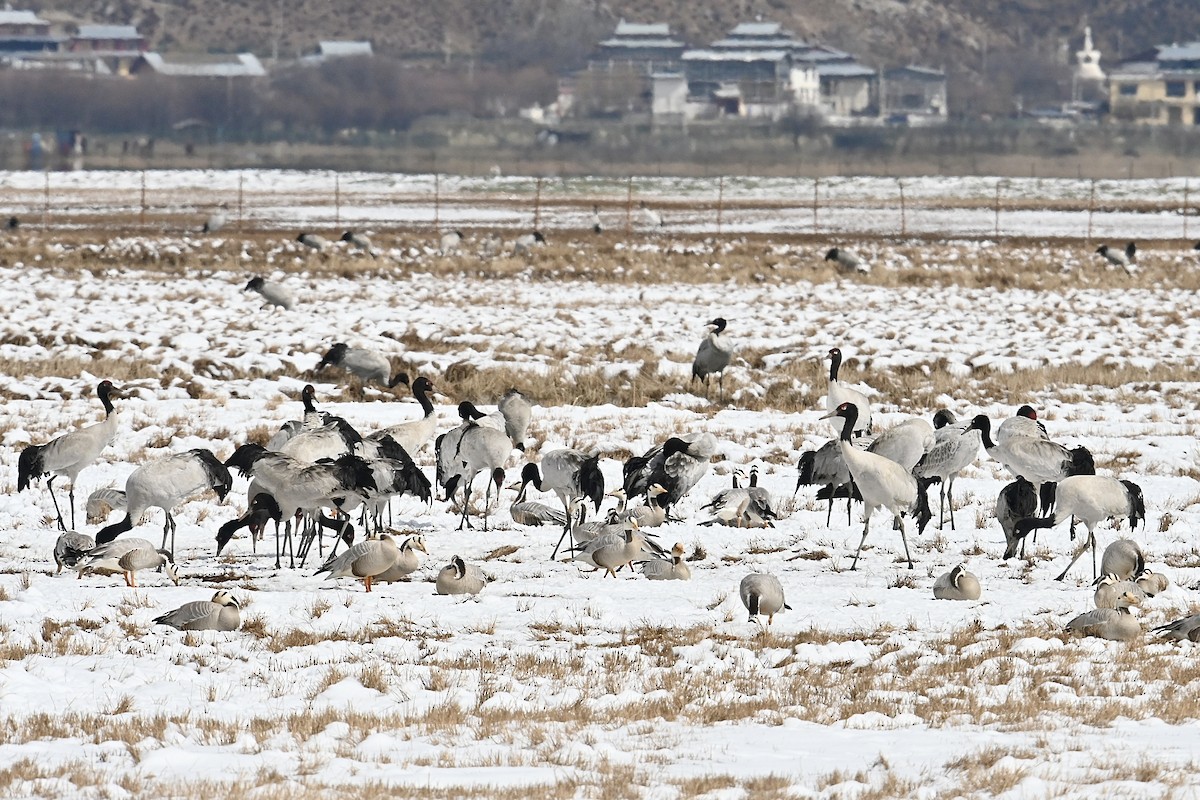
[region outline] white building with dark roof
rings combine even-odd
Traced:
[[[1110,112],[1118,118],[1153,125],[1200,126],[1200,41],[1160,46],[1110,68],[1108,76]]]

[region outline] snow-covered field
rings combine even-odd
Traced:
[[[798,455],[830,438],[819,400],[802,412],[771,409],[771,396],[821,396],[825,384],[795,377],[837,344],[850,360],[849,377],[871,386],[899,386],[897,375],[938,375],[939,389],[873,394],[879,428],[947,406],[962,419],[985,412],[997,423],[1024,402],[1036,405],[1053,439],[1092,449],[1100,472],[1134,480],[1145,489],[1148,520],[1133,534],[1173,586],[1136,612],[1146,629],[1191,612],[1200,575],[1195,346],[1194,293],[1097,271],[1084,288],[1041,293],[960,286],[952,262],[940,287],[820,280],[801,270],[777,270],[770,280],[626,284],[422,271],[427,252],[356,278],[321,264],[243,265],[273,272],[299,296],[293,311],[265,308],[239,269],[57,269],[53,249],[35,265],[5,260],[0,338],[4,487],[0,521],[0,790],[11,796],[412,796],[569,797],[1194,796],[1200,737],[1200,671],[1195,643],[1067,641],[1062,625],[1092,605],[1090,558],[1082,558],[1064,583],[1054,582],[1070,547],[1065,526],[1041,534],[1029,560],[1000,560],[1005,544],[991,509],[1009,475],[983,452],[957,483],[956,527],[909,536],[917,569],[905,569],[899,538],[878,514],[857,571],[848,571],[863,523],[836,507],[830,528],[810,486],[791,503]],[[661,403],[536,406],[530,458],[564,445],[599,451],[609,487],[620,484],[621,460],[679,432],[710,431],[720,440],[719,456],[658,539],[701,553],[689,582],[654,583],[624,571],[617,580],[548,558],[558,531],[512,524],[507,489],[492,515],[493,530],[459,531],[446,503],[395,502],[394,527],[424,533],[430,556],[411,580],[364,592],[361,583],[313,576],[317,564],[275,570],[270,535],[255,553],[245,537],[214,556],[215,529],[245,509],[244,478],[223,504],[203,495],[176,509],[181,587],[148,570],[131,590],[117,577],[54,575],[54,512],[44,485],[15,493],[19,449],[101,417],[93,386],[107,376],[128,389],[118,439],[78,481],[80,524],[84,497],[158,455],[206,446],[220,456],[300,415],[299,389],[313,381],[320,405],[367,431],[419,415],[404,389],[356,391],[309,372],[333,341],[373,347],[439,386],[439,430],[451,428],[459,398],[494,404],[496,397],[459,397],[455,375],[504,367],[531,397],[588,372],[606,375],[614,398],[625,398],[651,355],[656,378],[679,384]],[[702,507],[736,467],[754,466],[791,512],[772,529],[705,527]],[[709,318],[728,317],[731,337],[757,356],[730,369],[727,405],[688,392],[691,360]],[[156,615],[227,587],[243,601],[243,631],[185,634],[151,623]],[[748,620],[736,592],[741,577],[759,569],[779,576],[791,608],[766,627]],[[434,596],[432,576],[457,553],[493,578],[475,599]],[[1025,387],[1047,367],[1145,375],[1115,389],[1081,384]],[[964,561],[984,584],[979,602],[934,601],[933,579]],[[163,512],[155,510],[128,535],[157,540]],[[967,262],[996,244],[955,243]],[[514,450],[506,472],[513,483],[525,458]],[[1117,535],[1107,523],[1098,531],[1101,549]],[[432,479],[431,448],[416,456]],[[881,270],[895,254],[876,252]]]
[[[219,203],[225,203],[232,220],[239,212],[248,226],[288,229],[331,226],[422,228],[435,224],[466,229],[508,228],[591,229],[593,205],[599,205],[602,223],[610,229],[645,228],[638,211],[642,201],[662,213],[664,227],[673,233],[776,234],[827,234],[969,236],[1029,236],[1170,239],[1200,236],[1196,195],[1200,185],[1186,178],[1094,181],[1087,180],[962,177],[883,178],[867,177],[810,179],[746,177],[613,179],[547,176],[472,177],[307,171],[163,171],[145,172],[0,172],[5,214],[14,213],[29,224],[90,225],[107,215],[126,215],[142,222],[164,219],[191,225]]]

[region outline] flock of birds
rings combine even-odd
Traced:
[[[243,527],[255,548],[271,521],[275,527],[275,568],[304,563],[314,542],[325,561],[316,574],[362,580],[365,587],[408,578],[428,551],[420,534],[397,542],[383,522],[393,499],[408,495],[428,505],[436,490],[460,512],[459,529],[471,528],[477,480],[483,474],[482,528],[503,489],[512,452],[524,450],[533,405],[514,388],[487,414],[467,400],[458,404],[459,425],[438,434],[431,380],[393,371],[386,355],[337,342],[323,355],[316,369],[339,368],[364,383],[409,387],[422,415],[366,434],[316,406],[315,388],[304,386],[302,418],[285,423],[266,443],[244,443],[223,461],[203,447],[145,462],[129,474],[123,490],[99,489],[88,498],[88,521],[106,521],[112,510],[124,510],[123,518],[100,528],[94,538],[76,532],[74,487],[79,476],[116,437],[124,392],[105,379],[95,389],[106,415],[102,421],[22,449],[18,461],[18,492],[44,476],[61,532],[53,553],[59,569],[123,574],[126,585],[136,586],[138,571],[162,568],[178,585],[173,508],[195,494],[210,490],[223,500],[232,489],[234,472],[249,480],[246,513],[222,525],[215,536],[218,555]],[[1104,520],[1128,521],[1133,529],[1146,517],[1142,491],[1134,481],[1097,475],[1090,452],[1054,441],[1029,405],[994,428],[985,414],[961,424],[947,408],[936,412],[931,423],[913,416],[874,436],[871,401],[862,390],[839,379],[843,356],[836,346],[828,352],[827,415],[836,437],[800,457],[795,495],[805,485],[820,487],[816,497],[828,499],[827,524],[836,498],[846,498],[848,522],[855,500],[863,505],[863,530],[850,569],[856,569],[876,511],[890,516],[911,568],[905,518],[913,518],[920,534],[932,519],[928,490],[939,484],[939,526],[955,526],[953,488],[956,477],[984,452],[1015,476],[998,495],[994,511],[1006,538],[1005,558],[1014,557],[1030,535],[1069,520],[1072,540],[1078,520],[1088,531],[1058,580],[1091,548],[1098,607],[1067,624],[1067,632],[1127,640],[1141,629],[1127,609],[1159,590],[1165,578],[1149,571],[1137,544],[1123,538],[1107,549],[1098,571],[1095,529]],[[706,474],[720,444],[709,432],[675,435],[622,464],[622,486],[607,493],[598,455],[567,447],[552,450],[523,465],[509,511],[515,524],[562,526],[551,560],[564,548],[572,559],[613,577],[626,567],[654,580],[689,580],[682,542],[667,550],[651,531],[676,519],[673,509]],[[779,502],[760,486],[756,469],[734,469],[732,484],[701,506],[711,517],[699,524],[766,528],[782,515]],[[692,377],[708,395],[713,377],[723,399],[723,379],[736,351],[725,317],[710,320],[693,360]],[[157,620],[180,628],[230,630],[238,626],[238,600],[224,590],[210,600],[192,602]],[[752,619],[788,609],[779,579],[756,572],[742,581],[738,592]],[[480,569],[455,554],[435,580],[437,594],[477,594],[489,581]],[[938,599],[978,600],[983,592],[979,580],[961,565],[936,579],[933,592]],[[165,511],[162,544],[126,536],[152,507]],[[1163,634],[1183,639],[1200,630],[1200,616],[1162,627]],[[291,301],[280,288],[256,277],[246,286],[274,302]],[[436,476],[432,482],[413,459],[432,442]],[[562,509],[527,499],[530,489],[556,495]],[[69,481],[66,516],[53,485],[59,476]],[[826,258],[842,261],[854,255],[835,247]],[[599,515],[606,496],[618,502],[606,515]],[[366,537],[355,542],[355,511]],[[330,551],[325,556],[325,531],[332,532]]]

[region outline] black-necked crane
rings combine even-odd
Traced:
[[[1132,530],[1145,519],[1145,506],[1141,487],[1131,481],[1093,475],[1073,475],[1059,482],[1055,511],[1049,517],[1025,519],[1017,523],[1015,533],[1021,538],[1034,529],[1054,527],[1061,520],[1070,518],[1072,536],[1076,518],[1088,527],[1088,537],[1074,553],[1070,562],[1056,580],[1063,580],[1069,570],[1090,546],[1093,554],[1093,580],[1096,576],[1096,543],[1094,529],[1102,521],[1112,518],[1118,522],[1128,518]]]
[[[302,232],[296,237],[296,241],[313,251],[321,253],[328,249],[329,242],[326,238],[314,233],[306,232]]]
[[[512,441],[515,448],[521,451],[525,451],[525,442],[532,416],[532,406],[527,397],[515,387],[508,390],[498,401],[497,410],[504,419],[504,430]]]
[[[591,223],[592,233],[599,234],[603,231],[603,227],[599,211],[598,205],[594,204],[591,219]]]
[[[858,415],[853,434],[863,435],[871,433],[872,417],[870,403],[866,396],[838,378],[843,359],[841,348],[833,347],[828,353],[830,360],[830,368],[828,378],[826,404],[828,413],[826,417],[836,417],[834,413],[843,403],[852,403],[858,410]],[[835,436],[840,436],[844,421],[837,417],[832,424]]]
[[[1045,426],[1038,418],[1036,410],[1031,406],[1026,404],[1019,407],[1015,415],[1004,420],[996,429],[995,441],[999,444],[1005,443],[1013,437],[1022,436],[1038,439],[1049,439]]]
[[[709,391],[709,376],[715,374],[718,378],[720,396],[724,399],[723,380],[725,371],[731,361],[735,346],[724,333],[727,325],[726,318],[718,317],[706,323],[708,331],[699,346],[692,365],[692,381],[699,379],[704,386],[706,399]]]
[[[878,454],[892,460],[911,473],[923,456],[937,444],[933,427],[923,419],[915,416],[904,420],[878,435],[867,448],[867,452]]]
[[[162,548],[166,548],[168,534],[171,539],[170,553],[175,553],[175,538],[176,524],[171,510],[181,502],[194,494],[211,489],[222,502],[231,488],[232,480],[227,467],[209,450],[197,448],[186,452],[169,455],[139,466],[127,478],[125,487],[126,503],[126,515],[121,521],[101,529],[96,536],[97,545],[103,544],[132,529],[133,525],[149,509],[155,507],[163,509],[165,513]]]
[[[522,469],[520,491],[522,495],[529,484],[540,491],[554,492],[559,499],[568,518],[564,525],[562,534],[552,553],[551,560],[555,558],[570,528],[572,503],[577,498],[585,498],[592,501],[598,513],[605,494],[604,476],[599,467],[599,456],[570,448],[562,448],[548,452],[543,456],[540,467],[535,463],[527,463]]]
[[[372,257],[375,256],[370,238],[363,233],[351,230],[345,230],[339,240],[346,243],[357,250]]]
[[[1019,544],[1023,558],[1025,537],[1016,535],[1016,525],[1020,520],[1036,516],[1038,504],[1037,491],[1033,484],[1019,476],[1015,481],[1008,484],[1000,491],[995,506],[995,515],[1003,531],[1006,541],[1006,548],[1003,559],[1016,557]]]
[[[663,227],[664,221],[661,214],[648,206],[645,201],[639,201],[639,214],[641,224],[651,228],[658,229]]]
[[[903,515],[916,510],[919,527],[922,531],[930,516],[927,504],[922,503],[924,496],[918,489],[917,482],[910,472],[894,461],[878,454],[861,451],[854,447],[851,441],[851,432],[855,429],[858,411],[854,403],[843,403],[827,416],[840,416],[844,422],[839,440],[842,455],[864,503],[864,531],[850,569],[856,569],[857,561],[869,530],[869,519],[876,508],[883,508],[893,513],[893,526],[900,531],[909,568],[913,568],[903,524]]]
[[[411,385],[412,394],[419,404],[423,412],[420,418],[395,424],[368,435],[368,439],[377,441],[389,436],[410,456],[414,456],[428,442],[434,439],[436,432],[436,419],[435,408],[429,396],[434,392],[434,387],[430,380],[424,377],[418,377]],[[407,375],[400,382],[407,383]]]
[[[824,261],[834,261],[843,273],[869,274],[871,270],[870,264],[864,261],[858,254],[851,250],[843,247],[832,247],[825,253]]]
[[[667,490],[659,502],[668,509],[677,504],[708,471],[712,456],[716,454],[718,443],[715,437],[708,433],[693,433],[670,438],[647,451],[644,455],[631,457],[623,464],[623,489],[630,500],[646,494],[650,485],[657,483]]]
[[[207,216],[201,228],[201,233],[215,233],[223,229],[226,225],[228,220],[226,204],[222,203]]]
[[[265,448],[272,451],[278,451],[292,438],[305,431],[314,430],[326,425],[335,424],[349,437],[352,427],[348,430],[338,422],[339,418],[326,412],[318,410],[315,403],[315,388],[310,383],[302,388],[301,397],[304,411],[302,419],[286,421],[271,438]]]
[[[278,283],[266,280],[260,276],[255,276],[250,279],[242,291],[254,291],[264,298],[267,304],[287,309],[291,309],[295,303],[294,296],[287,288]]]
[[[466,423],[450,433],[458,433],[452,440],[448,435],[442,441],[441,447],[446,453],[439,452],[439,464],[444,463],[446,496],[451,499],[460,484],[464,490],[463,511],[459,529],[473,527],[469,520],[470,499],[472,484],[479,473],[484,472],[489,476],[485,497],[484,512],[484,530],[486,531],[493,484],[498,495],[504,479],[504,464],[513,449],[512,442],[504,431],[486,425]]]
[[[69,495],[71,528],[75,528],[74,505],[74,489],[79,473],[98,459],[101,453],[116,437],[119,423],[119,414],[111,401],[125,395],[109,381],[104,379],[97,385],[96,392],[105,411],[105,420],[61,435],[43,445],[29,445],[22,450],[18,458],[18,474],[17,487],[18,493],[45,475],[50,475],[46,484],[53,501],[60,529],[67,530],[52,485],[57,476],[64,476],[70,483]]]
[[[956,425],[953,414],[946,409],[940,409],[935,416],[935,444],[921,458],[912,471],[924,490],[930,482],[936,481],[940,484],[939,529],[944,528],[945,506],[949,503],[951,528],[955,530],[954,507],[952,492],[954,483],[961,471],[976,461],[981,445],[981,433],[977,430]]]
[[[530,233],[524,234],[516,238],[513,243],[514,252],[517,254],[526,254],[533,248],[544,246],[547,240],[540,230],[535,230]]]
[[[373,381],[392,388],[399,383],[407,381],[408,375],[402,372],[391,375],[391,361],[380,352],[366,348],[352,348],[343,342],[338,342],[331,346],[316,366],[314,371],[318,372],[327,366],[337,366],[359,378],[364,383]]]
[[[442,234],[439,240],[439,250],[442,255],[449,255],[458,251],[464,239],[463,235],[460,230],[455,229],[446,232]]]
[[[1008,469],[1014,476],[1023,477],[1038,487],[1044,510],[1053,504],[1052,498],[1043,495],[1042,487],[1046,484],[1056,484],[1070,476],[1095,474],[1094,460],[1090,452],[1082,446],[1071,449],[1050,440],[1028,436],[1011,436],[1004,442],[994,442],[991,437],[991,421],[986,415],[981,414],[974,417],[969,428],[979,430],[984,448],[989,455]]]
[[[410,494],[428,505],[432,500],[432,487],[430,482],[401,445],[388,435],[376,442],[375,453],[366,459],[371,469],[376,488],[366,491],[366,499],[362,521],[365,529],[370,530],[369,522],[373,521],[377,530],[382,529],[382,512],[392,498]],[[342,510],[351,510],[348,504]]]
[[[238,448],[225,463],[226,467],[235,468],[245,477],[251,477],[274,498],[281,511],[280,517],[284,520],[284,534],[294,566],[294,554],[290,551],[292,522],[298,511],[314,511],[326,506],[336,506],[352,493],[364,498],[366,491],[375,489],[373,474],[368,464],[358,456],[347,454],[330,463],[307,464],[282,453],[271,452],[257,444],[246,444]],[[282,551],[278,520],[276,526],[276,568],[280,567]]]
[[[840,443],[838,439],[831,439],[818,449],[805,451],[800,455],[798,463],[798,477],[794,497],[801,486],[812,485],[824,486],[828,496],[827,519],[826,525],[830,526],[833,501],[842,487],[846,487],[847,507],[847,521],[849,525],[854,494],[851,488],[851,477],[845,462],[841,455]]]
[[[237,531],[243,528],[248,528],[251,536],[252,546],[255,550],[257,541],[261,537],[268,521],[274,520],[278,527],[282,519],[282,513],[276,501],[268,492],[260,491],[251,497],[247,511],[239,517],[224,524],[219,528],[216,537],[216,553],[218,557]]]
[[[1111,267],[1120,267],[1131,274],[1137,271],[1136,260],[1137,247],[1135,242],[1128,242],[1123,252],[1112,249],[1103,243],[1095,252],[1103,257]]]

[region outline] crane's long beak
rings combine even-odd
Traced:
[[[821,420],[831,418],[837,415],[836,411],[832,411],[820,417]]]

